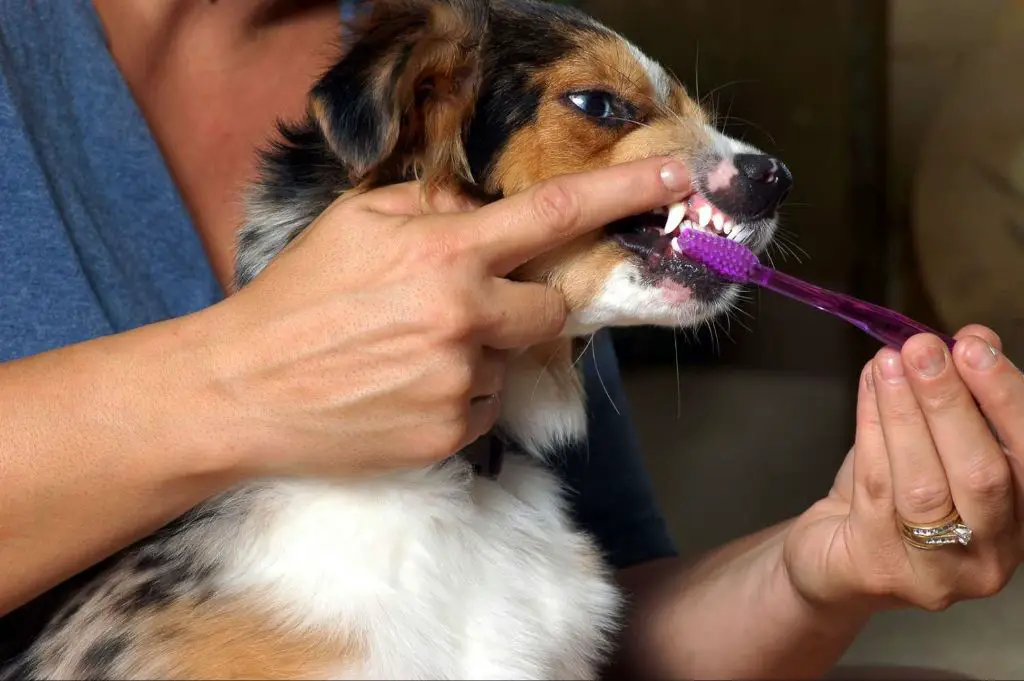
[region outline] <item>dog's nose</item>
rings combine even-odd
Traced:
[[[786,166],[776,158],[762,154],[741,154],[734,157],[733,162],[737,169],[740,182],[745,185],[744,190],[750,194],[751,203],[760,207],[762,214],[775,209],[782,204],[792,187],[793,181],[792,175]]]
[[[788,168],[779,159],[763,154],[738,154],[730,160],[723,160],[720,168],[714,170],[709,178],[711,199],[724,210],[737,219],[753,220],[766,217],[774,213],[786,198],[793,185],[793,178]]]

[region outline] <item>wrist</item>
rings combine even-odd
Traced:
[[[163,475],[166,484],[219,492],[241,481],[246,473],[247,448],[229,404],[218,391],[215,368],[221,351],[206,312],[157,323],[117,337],[117,343],[102,347],[110,366],[117,368],[107,376],[115,401],[114,408],[120,413],[131,413],[134,417],[128,428],[128,437],[148,440],[147,449],[167,452]]]

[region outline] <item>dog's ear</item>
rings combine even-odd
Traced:
[[[311,112],[332,150],[351,171],[354,185],[368,186],[416,177],[434,184],[472,183],[463,138],[476,102],[482,68],[480,52],[488,20],[489,0],[373,0],[370,8],[357,21],[351,32],[355,40],[346,56],[323,76],[312,92]]]

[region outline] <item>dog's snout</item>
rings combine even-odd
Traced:
[[[762,218],[771,215],[784,201],[792,188],[793,178],[788,168],[779,159],[763,154],[749,153],[736,155],[730,159],[722,160],[719,166],[709,173],[708,182],[709,198],[735,218],[749,220]]]

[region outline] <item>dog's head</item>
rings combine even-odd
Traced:
[[[610,225],[524,265],[513,277],[550,283],[564,294],[571,312],[569,333],[582,334],[604,326],[645,324],[692,325],[725,310],[738,292],[700,266],[672,253],[666,228],[678,229],[683,221],[724,234],[761,252],[774,236],[777,210],[791,187],[791,174],[780,161],[716,131],[704,110],[671,75],[627,40],[575,9],[528,0],[376,0],[356,30],[357,38],[344,58],[326,73],[314,90],[311,111],[322,136],[350,171],[352,183],[365,187],[418,178],[490,198],[512,195],[546,178],[654,156],[675,156],[690,168],[696,191],[682,204]]]

